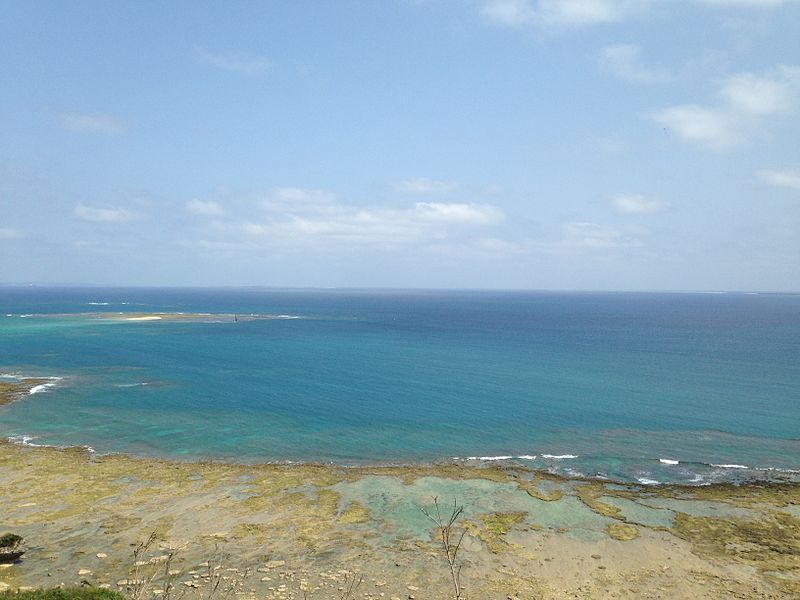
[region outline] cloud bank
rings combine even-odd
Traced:
[[[770,119],[793,112],[797,106],[800,95],[800,67],[782,65],[760,74],[740,73],[722,79],[717,86],[718,104],[708,106],[693,104],[678,105],[659,110],[649,115],[653,120],[662,125],[682,140],[713,151],[726,151],[746,144],[755,136],[763,134]]]

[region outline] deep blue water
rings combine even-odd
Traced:
[[[636,480],[702,482],[724,479],[798,477],[800,466],[800,295],[376,291],[282,291],[255,289],[60,289],[0,287],[0,373],[64,377],[57,385],[0,409],[0,435],[53,445],[89,445],[97,451],[192,458],[211,457],[243,461],[291,460],[354,463],[423,462],[472,457],[537,456],[513,461],[563,473]],[[133,322],[96,320],[80,314],[100,311],[246,313],[298,316],[294,319],[210,322]],[[749,469],[713,466],[737,464]]]

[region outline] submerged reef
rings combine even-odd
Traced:
[[[28,395],[38,387],[50,384],[53,381],[49,378],[24,377],[17,379],[8,378],[5,380],[0,380],[0,406],[12,402]]]

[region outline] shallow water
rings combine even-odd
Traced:
[[[800,419],[800,295],[582,293],[406,292],[0,288],[0,373],[64,377],[57,385],[0,410],[0,434],[30,443],[90,446],[98,451],[197,459],[209,457],[241,461],[331,461],[348,464],[495,459],[572,476],[587,475],[640,483],[737,481],[750,479],[799,478],[800,449],[796,426]],[[297,319],[125,322],[87,317],[97,311],[288,315]]]

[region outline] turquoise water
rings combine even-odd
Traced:
[[[192,458],[211,457],[242,461],[330,461],[342,464],[420,462],[498,458],[564,474],[647,482],[798,478],[800,444],[800,296],[760,294],[687,294],[333,291],[100,289],[57,289],[0,287],[0,374],[63,377],[54,386],[0,409],[0,435],[31,443],[91,446],[95,451]],[[127,322],[92,318],[85,313],[120,312],[202,312],[294,316],[289,319]]]

